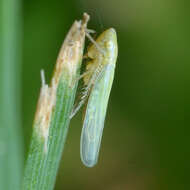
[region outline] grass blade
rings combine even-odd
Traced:
[[[49,190],[53,189],[59,164],[67,135],[69,123],[70,121],[69,116],[73,106],[77,85],[77,80],[83,55],[83,51],[86,26],[89,18],[88,14],[84,14],[84,18],[82,22],[75,21],[68,34],[63,44],[59,54],[50,87],[45,84],[45,80],[42,71],[42,86],[41,90],[34,122],[34,126],[32,138],[25,170],[23,185],[23,190]]]
[[[0,0],[0,124],[0,189],[5,190],[20,190],[21,178],[22,174],[23,156],[21,128],[20,117],[20,80],[21,46],[21,17],[20,12],[21,2],[18,0]]]

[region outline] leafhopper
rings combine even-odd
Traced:
[[[101,141],[106,113],[108,102],[113,81],[116,62],[118,52],[116,31],[112,28],[105,31],[97,38],[96,42],[91,45],[88,50],[87,55],[91,60],[87,62],[86,71],[87,75],[84,76],[84,82],[89,89],[90,93],[88,97],[88,102],[86,107],[85,114],[81,136],[80,151],[81,159],[85,166],[89,167],[93,167],[97,163]]]
[[[97,163],[101,141],[106,113],[108,102],[113,81],[116,62],[118,51],[116,31],[112,27],[103,32],[95,41],[90,37],[92,44],[88,49],[85,57],[91,59],[86,64],[86,70],[82,77],[84,81],[85,86],[83,94],[80,102],[71,115],[71,117],[78,111],[88,97],[87,107],[86,106],[80,143],[80,153],[81,159],[84,165],[88,167],[93,167]]]

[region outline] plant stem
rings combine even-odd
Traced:
[[[21,17],[20,12],[21,2],[18,0],[0,0],[0,189],[5,190],[20,190],[20,188],[23,164],[23,153],[21,129],[20,114],[20,74],[21,52]]]
[[[84,18],[82,22],[75,21],[68,34],[63,44],[59,54],[50,87],[45,84],[45,79],[42,72],[42,86],[38,103],[36,115],[35,116],[33,133],[30,147],[28,157],[26,164],[23,185],[23,190],[51,190],[54,186],[59,164],[66,139],[70,118],[69,118],[73,105],[78,81],[75,79],[79,78],[81,62],[82,60],[86,26],[89,18],[88,14],[84,14]]]

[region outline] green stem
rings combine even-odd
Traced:
[[[19,96],[20,88],[20,70],[21,46],[20,48],[21,40],[21,21],[20,8],[21,2],[18,0],[0,0],[0,189],[5,190],[16,190],[20,190],[21,178],[22,174],[23,156],[21,128],[20,117],[20,94]]]
[[[23,185],[23,190],[51,190],[54,186],[59,164],[66,139],[70,118],[70,114],[73,107],[76,90],[78,84],[77,79],[80,73],[80,68],[83,55],[83,51],[85,35],[85,31],[88,20],[88,15],[84,14],[84,19],[82,23],[76,21],[71,28],[64,42],[57,60],[57,63],[50,87],[47,86],[44,81],[44,77],[42,75],[42,86],[36,114],[35,116],[33,133],[30,147],[28,157],[26,164]]]

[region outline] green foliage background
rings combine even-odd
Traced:
[[[81,19],[83,11],[91,14],[91,20],[88,27],[100,33],[107,28],[112,27],[116,29],[118,37],[119,52],[114,83],[109,104],[98,165],[90,169],[83,166],[80,160],[79,146],[82,123],[82,113],[78,114],[71,123],[67,141],[56,185],[56,190],[67,189],[116,190],[126,189],[130,190],[189,189],[189,169],[190,151],[189,128],[185,126],[185,110],[188,106],[185,102],[185,82],[188,78],[189,71],[184,69],[184,65],[188,62],[189,54],[190,34],[188,1],[166,0],[147,0],[141,1],[135,0],[102,0],[73,0],[65,1],[53,0],[24,0],[22,9],[23,27],[23,53],[22,76],[22,115],[26,154],[31,134],[33,119],[40,87],[40,69],[45,69],[47,81],[50,79],[57,55],[62,42],[71,25],[75,19]]]

